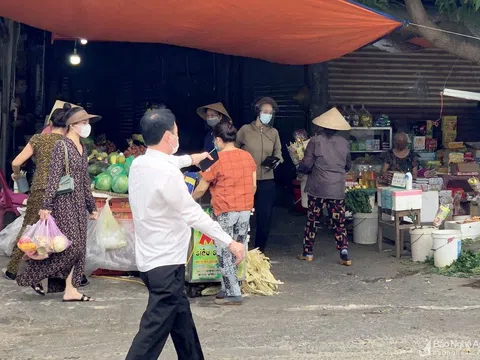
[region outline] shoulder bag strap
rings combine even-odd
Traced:
[[[65,167],[66,175],[68,176],[70,175],[69,170],[69,163],[68,150],[64,140],[62,142],[64,148],[65,156]]]

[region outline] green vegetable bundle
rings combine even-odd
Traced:
[[[356,213],[372,213],[372,207],[371,205],[368,191],[361,189],[352,189],[345,193],[345,197],[346,209],[351,212],[355,214]]]

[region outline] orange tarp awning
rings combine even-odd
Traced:
[[[308,64],[326,61],[340,57],[378,39],[400,26],[399,22],[346,0],[298,0],[294,1],[262,0],[140,0],[133,1],[111,0],[0,0],[0,14],[5,17],[64,36],[91,40],[163,43],[234,55],[258,58],[274,62],[290,64]]]

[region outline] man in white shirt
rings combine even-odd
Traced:
[[[141,277],[149,291],[149,298],[147,308],[141,320],[140,327],[127,356],[126,360],[157,360],[170,334],[180,360],[191,360],[204,359],[200,343],[193,320],[188,299],[184,292],[185,268],[192,227],[209,236],[214,240],[226,244],[239,263],[245,258],[245,249],[243,245],[231,239],[229,235],[223,231],[219,224],[212,220],[193,199],[188,191],[179,168],[198,163],[204,155],[189,157],[174,157],[179,145],[178,130],[173,113],[166,108],[148,111],[140,122],[143,138],[148,148],[146,154],[135,159],[130,169],[129,178],[129,200],[133,215],[136,243],[136,261]]]

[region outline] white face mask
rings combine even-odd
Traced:
[[[272,114],[261,113],[259,119],[260,117],[260,121],[265,125],[269,124],[273,116]]]
[[[90,136],[91,132],[91,125],[89,124],[84,124],[86,125],[81,125],[79,130],[78,131],[78,126],[75,126],[73,127],[74,129],[80,137],[84,138],[88,138]]]
[[[176,146],[174,146],[169,143],[170,147],[171,145],[172,151],[172,155],[178,152],[179,146],[179,137],[175,135],[172,132],[172,135],[176,138],[177,142],[176,140]]]

